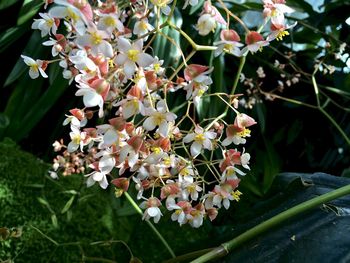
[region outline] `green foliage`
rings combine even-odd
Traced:
[[[6,140],[0,144],[0,153],[2,157],[0,161],[0,205],[1,209],[0,218],[0,230],[2,234],[7,229],[22,227],[22,236],[15,238],[9,238],[0,242],[0,260],[12,259],[16,262],[79,262],[83,259],[100,258],[128,262],[130,258],[128,250],[121,241],[126,242],[135,256],[139,258],[144,262],[158,262],[169,257],[168,253],[149,227],[135,212],[124,198],[115,198],[112,187],[107,191],[103,191],[97,186],[90,188],[86,188],[82,175],[75,175],[67,177],[62,177],[57,181],[51,179],[48,175],[49,166],[28,153],[21,151],[13,141]],[[198,243],[199,239],[205,241],[211,238],[208,233],[212,228],[208,225],[197,231],[188,226],[179,229],[178,224],[170,222],[169,216],[156,226],[177,253],[186,253],[193,249],[198,249],[203,247],[206,243]]]

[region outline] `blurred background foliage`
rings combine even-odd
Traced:
[[[275,192],[271,187],[279,171],[298,172],[309,172],[322,171],[338,176],[350,177],[350,160],[349,147],[338,131],[317,107],[315,94],[311,78],[315,65],[320,64],[319,71],[315,76],[319,86],[321,106],[350,137],[350,62],[349,58],[350,46],[350,1],[328,0],[306,1],[288,0],[287,4],[297,11],[289,16],[290,24],[296,21],[297,25],[283,41],[276,41],[253,56],[249,54],[243,72],[246,79],[239,83],[237,91],[245,101],[241,106],[242,111],[254,117],[258,122],[247,145],[247,150],[252,156],[251,164],[252,170],[242,181],[241,190],[244,194],[243,210],[256,201],[271,197]],[[46,234],[61,243],[77,241],[82,242],[69,248],[76,251],[71,253],[80,258],[83,250],[91,252],[92,257],[99,256],[101,247],[112,253],[125,245],[118,243],[101,243],[91,246],[91,242],[102,240],[123,240],[141,256],[142,244],[137,243],[142,235],[152,235],[146,227],[140,226],[139,218],[134,216],[134,211],[123,200],[112,198],[113,193],[100,191],[97,187],[85,190],[81,176],[65,178],[57,183],[43,176],[48,167],[45,163],[37,165],[26,160],[38,161],[21,153],[12,163],[28,163],[14,169],[6,165],[6,160],[1,160],[1,192],[10,198],[5,189],[18,189],[12,193],[13,199],[5,199],[12,211],[1,204],[0,226],[15,227],[24,226],[22,240],[11,239],[5,242],[23,242],[25,247],[8,245],[0,254],[0,259],[23,252],[10,250],[15,247],[30,251],[36,250],[41,256],[54,247],[58,250],[66,250],[66,246],[57,246],[35,229],[45,229]],[[49,163],[53,158],[52,143],[59,138],[67,138],[68,128],[63,128],[62,123],[68,110],[82,104],[79,98],[74,98],[75,87],[62,78],[59,66],[51,64],[48,69],[49,79],[30,80],[25,63],[20,59],[20,54],[42,59],[49,59],[50,48],[42,46],[39,32],[31,30],[32,21],[43,8],[43,0],[11,0],[0,2],[0,54],[2,58],[0,80],[0,141],[9,137],[23,149]],[[220,56],[215,58],[210,51],[196,53],[190,62],[214,66],[213,81],[209,92],[230,92],[239,62],[238,58],[231,56]],[[195,240],[207,240],[211,244],[215,244],[213,236],[207,235],[212,226],[208,224],[199,231],[171,224],[164,223],[161,227],[166,228],[165,235],[174,238],[174,242],[180,246],[177,251],[188,252],[188,243],[193,250],[210,246],[198,246]],[[176,10],[173,23],[188,33],[197,44],[210,44],[219,38],[219,28],[207,37],[199,37],[194,26],[198,18],[199,7],[193,7],[183,11]],[[262,5],[260,1],[226,0],[226,4],[230,10],[243,19],[252,30],[257,28],[262,20]],[[181,61],[178,48],[162,36],[158,36],[153,44],[153,53],[165,61],[165,65],[177,66]],[[208,118],[219,115],[226,108],[217,97],[204,97],[197,109],[198,118]],[[165,27],[162,32],[171,38],[188,54],[191,50],[189,43],[174,30]],[[18,147],[8,142],[1,149],[1,156],[18,153]],[[228,224],[232,218],[224,216],[234,213],[231,209],[218,219],[216,224]],[[165,257],[166,252],[157,242],[152,249],[161,258]],[[174,106],[183,103],[184,95],[171,98]],[[244,39],[244,32],[240,26],[231,21],[231,25]],[[17,205],[32,202],[25,206],[34,210],[12,209]],[[343,54],[336,59],[339,47],[346,42]],[[114,256],[122,261],[130,256],[126,254]],[[156,262],[153,254],[144,262]],[[65,262],[74,262],[79,259],[67,258]],[[46,243],[45,248],[41,248],[43,239]],[[139,233],[140,228],[147,233]],[[71,233],[67,237],[61,233]],[[125,213],[122,218],[118,213]]]

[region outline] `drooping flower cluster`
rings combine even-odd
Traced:
[[[117,1],[97,1],[97,6],[91,6],[88,1],[74,0],[55,0],[48,11],[33,23],[33,29],[41,30],[41,35],[50,37],[43,45],[52,47],[52,55],[62,68],[64,78],[76,83],[77,90],[75,95],[81,97],[84,107],[72,109],[63,124],[71,128],[70,139],[65,156],[75,153],[89,156],[88,161],[82,163],[89,171],[74,169],[85,173],[87,187],[97,184],[105,190],[111,183],[115,187],[117,196],[121,196],[132,185],[137,189],[137,199],[143,199],[141,206],[144,210],[144,219],[153,218],[154,222],[159,222],[164,207],[172,213],[171,219],[181,225],[186,223],[198,228],[206,217],[213,221],[221,207],[228,209],[231,201],[238,201],[241,194],[237,189],[241,178],[249,168],[250,155],[234,147],[245,143],[251,132],[248,128],[256,123],[250,116],[238,112],[236,102],[232,107],[229,100],[226,112],[233,110],[236,115],[235,119],[228,122],[222,120],[225,116],[207,120],[195,120],[196,115],[191,113],[199,104],[213,82],[210,75],[214,69],[204,65],[183,63],[171,78],[166,75],[167,69],[162,67],[162,60],[152,55],[150,35],[157,34],[160,24],[159,16],[173,15],[177,3],[170,0],[151,0],[149,5],[137,0],[128,2],[128,8],[118,6]],[[220,39],[209,48],[217,56],[224,52],[237,56],[246,56],[249,51],[253,53],[265,46],[272,40],[287,34],[280,31],[286,29],[283,13],[290,11],[282,1],[264,1],[264,15],[271,20],[272,32],[266,40],[258,31],[247,31],[244,45],[238,33],[230,28],[218,9],[209,1],[205,2],[196,27],[200,36],[204,36],[215,30],[221,30]],[[42,61],[23,56],[24,61],[30,68],[30,77],[35,78],[41,75],[46,78],[45,68],[53,61]],[[183,97],[185,103],[170,109],[167,99],[171,92]],[[99,118],[104,123],[89,128],[89,120]],[[55,162],[55,171],[65,165],[58,158]],[[198,1],[188,0],[183,7],[198,5]],[[179,116],[177,111],[187,105],[186,115]],[[221,160],[212,160],[215,155],[221,155]],[[183,36],[188,37],[186,33],[175,27]],[[169,21],[160,26],[173,26]],[[172,81],[179,71],[183,74]],[[226,124],[226,135],[222,132]]]

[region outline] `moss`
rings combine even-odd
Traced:
[[[122,198],[115,198],[112,187],[105,191],[96,186],[87,189],[82,175],[75,175],[61,178],[57,181],[51,179],[48,175],[48,170],[50,166],[30,154],[20,150],[16,144],[8,140],[0,143],[0,204],[1,209],[0,216],[1,227],[23,227],[23,235],[19,238],[12,238],[5,241],[0,241],[0,261],[14,258],[16,262],[82,262],[82,254],[87,257],[112,259],[118,262],[129,262],[130,256],[128,251],[123,244],[115,241],[122,240],[129,245],[135,256],[146,262],[159,262],[170,257],[168,253],[146,223],[142,222],[131,206]],[[205,247],[204,241],[210,239],[208,232],[211,227],[206,227],[199,230],[184,226],[180,228],[167,215],[157,227],[178,254]],[[74,200],[68,212],[62,213],[62,210],[74,194]],[[113,241],[94,244],[95,241],[109,241]]]

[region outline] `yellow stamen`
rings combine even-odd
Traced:
[[[132,49],[130,50],[128,50],[127,53],[128,58],[132,61],[135,62],[137,61],[139,53],[140,53],[140,51]]]
[[[246,128],[244,128],[244,130],[236,134],[239,136],[242,137],[249,137],[251,133],[251,130],[250,130]]]
[[[107,17],[104,17],[103,21],[106,26],[110,27],[114,27],[116,24],[116,22],[114,18],[110,16],[105,16]]]
[[[276,39],[279,41],[283,40],[284,35],[285,36],[288,36],[289,34],[289,32],[287,31],[280,31],[277,36]]]
[[[205,139],[204,134],[198,134],[196,135],[194,140],[199,143],[202,144],[203,143]]]
[[[95,45],[96,45],[100,44],[102,40],[102,36],[98,35],[97,32],[92,32],[91,35],[91,42]]]

